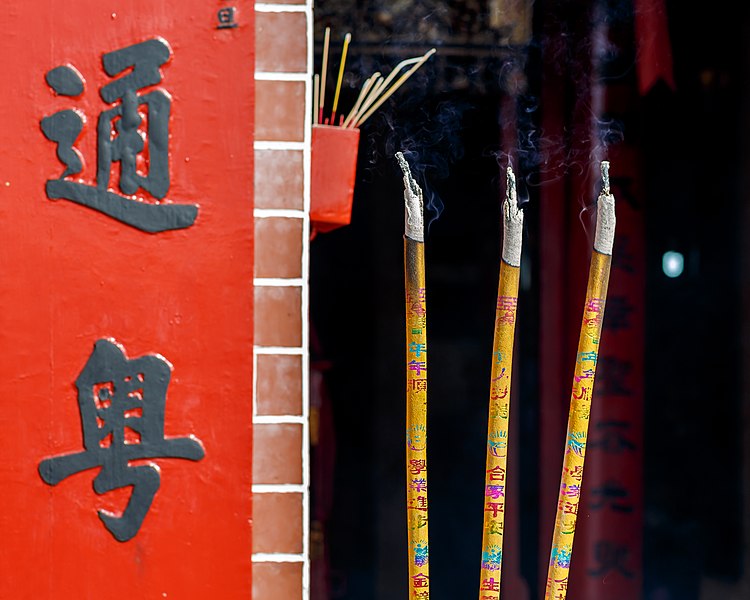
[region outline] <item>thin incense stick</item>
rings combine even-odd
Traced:
[[[371,88],[381,76],[379,72],[375,72],[371,77],[366,80],[354,105],[349,114],[346,118],[343,124],[344,127],[348,127],[362,103],[367,96]]]
[[[382,92],[388,81],[388,78],[384,79],[380,78],[371,87],[354,117],[351,123],[351,127],[354,128],[358,126],[358,120],[367,109],[375,102]],[[394,74],[392,72],[389,77]]]
[[[504,228],[502,259],[500,267],[492,360],[487,440],[481,570],[479,593],[479,600],[497,600],[500,596],[506,487],[506,478],[512,362],[522,243],[523,213],[518,206],[515,179],[512,168],[508,165],[507,176],[506,197],[503,204]]]
[[[403,60],[394,67],[387,77],[377,82],[371,89],[359,110],[352,124],[353,127],[358,126],[358,120],[379,97],[395,78],[401,70],[408,66],[419,62],[423,60],[423,56]]]
[[[326,27],[325,31],[321,73],[320,98],[319,114],[318,117],[318,123],[322,123],[325,103],[325,98],[326,82],[328,66],[328,53],[330,41],[330,27]]]
[[[319,87],[320,81],[320,77],[317,73],[314,76],[313,88],[314,104],[314,108],[313,117],[316,123],[319,123],[319,95],[320,91]]]
[[[428,508],[427,491],[427,430],[426,426],[427,400],[427,361],[424,244],[423,198],[422,191],[413,178],[408,164],[400,151],[396,157],[404,173],[405,226],[404,247],[405,251],[406,337],[406,468],[409,598],[429,598]]]
[[[610,191],[609,178],[609,163],[605,160],[601,164],[603,189],[598,199],[596,232],[590,267],[586,296],[575,367],[570,406],[563,466],[545,595],[545,600],[565,600],[567,591],[574,536],[581,489],[591,403],[610,271],[615,229],[615,200]]]
[[[394,93],[398,90],[401,85],[415,72],[437,51],[433,48],[426,53],[425,53],[413,67],[403,75],[388,89],[380,97],[364,115],[357,121],[357,126],[362,124]]]
[[[414,57],[412,58],[403,60],[394,67],[387,77],[382,80],[378,84],[372,91],[375,99],[393,80],[397,76],[399,72],[407,66],[414,64],[420,61],[423,57]]]
[[[337,80],[332,110],[331,123],[334,124],[336,115],[345,66],[348,48],[351,40],[351,34],[347,33],[344,39],[342,53]]]

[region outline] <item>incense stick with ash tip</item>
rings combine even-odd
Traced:
[[[424,204],[422,190],[414,179],[403,154],[399,152],[396,157],[404,175],[405,224],[404,247],[405,252],[406,338],[406,471],[409,597],[429,598],[428,508],[427,493],[427,355],[424,244]]]
[[[512,168],[507,166],[506,198],[503,204],[504,230],[502,257],[500,267],[492,360],[486,456],[486,470],[483,506],[483,529],[481,566],[479,600],[497,600],[500,596],[504,521],[506,494],[506,480],[512,364],[522,242],[523,212],[518,206],[515,179]]]
[[[609,162],[603,161],[601,165],[603,189],[598,198],[596,231],[590,266],[586,296],[574,373],[563,465],[546,587],[545,600],[564,600],[566,596],[576,522],[580,498],[590,412],[611,263],[615,229],[615,200],[610,191],[609,178]]]

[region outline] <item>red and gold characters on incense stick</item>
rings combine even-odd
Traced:
[[[503,250],[500,270],[496,311],[492,360],[487,440],[482,549],[479,600],[497,600],[500,596],[505,500],[512,361],[519,281],[523,217],[523,213],[518,207],[514,174],[508,166],[507,177],[506,198],[503,204],[504,226]]]
[[[610,164],[605,161],[602,165],[603,190],[598,199],[596,233],[592,255],[586,296],[574,373],[562,475],[558,500],[546,589],[545,600],[562,600],[566,598],[569,573],[573,549],[573,542],[580,498],[592,396],[608,285],[615,226],[614,197],[610,194],[608,169]]]
[[[402,154],[395,155],[404,173],[405,223],[404,247],[405,251],[406,337],[406,464],[409,599],[429,599],[428,500],[427,493],[427,367],[426,302],[424,255],[423,197],[421,190],[412,177],[410,169]]]

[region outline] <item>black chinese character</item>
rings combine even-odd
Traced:
[[[615,239],[615,249],[612,258],[612,268],[621,270],[629,274],[634,274],[636,270],[635,258],[631,249],[632,238],[626,234],[620,235]],[[608,313],[609,311],[609,302],[608,304]]]
[[[591,489],[591,498],[589,502],[589,508],[593,511],[599,510],[607,506],[614,511],[622,513],[631,513],[633,510],[633,505],[628,500],[629,493],[626,488],[612,481],[607,481],[603,486]]]
[[[634,306],[630,302],[628,297],[624,295],[610,295],[606,307],[606,317],[603,322],[603,328],[608,331],[618,331],[630,329],[632,326],[631,314],[634,310]]]
[[[92,484],[97,495],[128,486],[134,487],[121,517],[102,510],[98,512],[100,519],[116,539],[125,542],[137,534],[160,485],[159,469],[154,465],[131,466],[130,461],[154,458],[179,458],[197,461],[204,457],[204,449],[195,437],[164,438],[166,392],[171,376],[171,367],[164,358],[154,354],[128,360],[121,348],[110,340],[103,339],[96,342],[92,353],[76,381],[83,434],[84,451],[45,459],[39,464],[39,473],[45,482],[54,486],[73,474],[96,467],[102,467]]]
[[[599,448],[604,452],[614,454],[619,454],[625,451],[635,451],[636,447],[635,443],[626,436],[626,432],[631,428],[631,423],[624,421],[609,420],[596,423],[596,431],[592,436],[593,440],[590,441],[589,446]]]
[[[633,367],[632,361],[627,360],[621,360],[612,356],[599,357],[599,371],[597,374],[597,381],[596,394],[603,396],[633,396],[633,391],[629,383],[629,381]]]
[[[218,23],[217,28],[218,29],[236,28],[238,24],[235,20],[235,15],[236,9],[233,7],[220,8],[217,14]]]
[[[635,575],[633,571],[628,569],[626,565],[630,553],[629,549],[626,545],[610,541],[600,541],[595,544],[595,559],[597,563],[597,568],[587,570],[588,575],[595,577],[603,577],[614,571],[619,573],[627,579],[633,579]]]
[[[170,59],[170,49],[162,39],[153,39],[105,54],[102,60],[105,72],[112,77],[126,73],[100,89],[101,98],[114,107],[100,113],[97,125],[97,165],[96,186],[67,179],[83,170],[80,153],[73,147],[83,128],[84,117],[75,110],[63,110],[41,120],[41,128],[46,138],[58,144],[57,156],[66,167],[59,179],[49,179],[45,185],[49,199],[66,199],[99,211],[138,229],[152,233],[189,227],[195,222],[198,208],[194,205],[162,203],[170,186],[169,161],[169,124],[171,101],[165,91],[157,89],[143,94],[139,91],[162,82],[160,67]],[[49,70],[45,80],[55,92],[64,96],[76,96],[83,93],[83,78],[72,67],[62,66]],[[112,163],[120,163],[119,182],[120,194],[110,191],[110,174]],[[151,203],[132,198],[141,188],[158,201]],[[146,164],[149,172],[142,175]],[[145,116],[146,128],[142,130]]]

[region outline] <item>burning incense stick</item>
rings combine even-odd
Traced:
[[[479,600],[491,600],[500,598],[500,582],[501,578],[508,437],[512,361],[522,242],[523,213],[518,206],[515,179],[512,168],[508,165],[507,172],[506,198],[503,204],[504,224],[503,248],[499,279],[492,362],[487,445],[481,570]]]
[[[596,233],[590,267],[587,291],[574,374],[563,466],[546,588],[545,600],[564,600],[566,596],[577,514],[580,497],[591,402],[610,270],[615,228],[615,200],[610,191],[608,161],[602,161],[601,166],[603,189],[598,199]]]
[[[318,119],[318,123],[322,123],[325,103],[325,94],[328,65],[328,55],[330,40],[330,27],[326,27],[325,32],[324,39],[322,63],[321,74],[320,95],[319,93],[320,101]]]
[[[409,166],[401,152],[395,155],[404,174],[405,226],[404,246],[405,250],[406,334],[406,465],[409,597],[429,598],[428,523],[427,478],[427,431],[426,427],[427,399],[427,385],[426,366],[427,360],[425,291],[423,198],[422,191],[412,176]]]
[[[351,34],[347,33],[344,39],[342,53],[337,80],[332,110],[331,123],[334,124],[335,120],[343,77],[348,47],[351,40]]]

